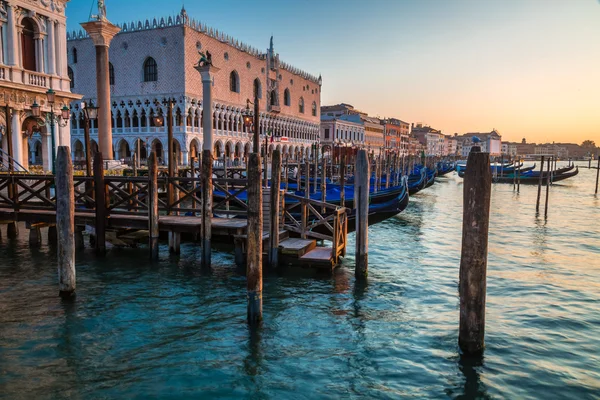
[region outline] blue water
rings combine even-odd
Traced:
[[[23,225],[18,241],[8,241],[4,226],[0,243],[0,397],[13,399],[192,398],[314,399],[327,398],[509,398],[579,399],[600,398],[600,198],[592,195],[596,171],[583,169],[578,176],[551,188],[548,220],[535,216],[536,187],[523,186],[517,195],[511,185],[493,185],[489,254],[485,353],[481,359],[461,359],[458,349],[458,278],[462,209],[462,180],[453,176],[439,179],[435,185],[413,197],[406,212],[370,229],[370,271],[367,285],[355,282],[351,254],[332,276],[303,273],[266,274],[264,284],[264,327],[250,332],[245,321],[245,277],[234,267],[233,256],[227,250],[215,251],[212,274],[200,273],[198,247],[186,242],[179,257],[169,256],[166,246],[161,247],[161,262],[150,264],[146,249],[112,249],[104,260],[97,259],[89,248],[77,257],[77,299],[72,303],[59,300],[54,250],[46,245],[32,251]]]

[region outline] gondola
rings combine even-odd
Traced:
[[[572,177],[578,175],[578,167],[576,167],[575,171],[565,172],[561,173],[557,173],[558,170],[554,171],[554,175],[550,178],[552,183],[564,180]],[[519,178],[520,184],[538,184],[540,180],[539,171],[537,176],[527,175],[521,175]],[[512,174],[509,176],[499,176],[493,177],[493,183],[506,183],[511,184],[515,182],[515,178]],[[548,180],[548,175],[546,171],[542,176],[542,184],[545,185]],[[464,177],[464,173],[461,171],[459,174],[460,177]]]
[[[392,199],[386,202],[377,204],[369,203],[368,225],[370,226],[388,219],[400,213],[405,210],[409,202],[409,194],[405,188],[404,190],[399,193]],[[348,214],[348,222],[347,229],[348,233],[354,232],[356,229],[356,212],[353,208]],[[323,225],[319,225],[314,230],[315,232],[329,235],[331,232]]]

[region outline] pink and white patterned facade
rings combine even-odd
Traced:
[[[214,66],[219,69],[214,75],[213,92],[214,150],[219,155],[225,152],[233,157],[240,157],[252,147],[252,135],[243,125],[242,119],[247,99],[253,100],[255,91],[259,94],[261,115],[260,130],[263,144],[265,133],[288,138],[279,143],[272,142],[271,147],[279,147],[284,153],[291,154],[301,151],[309,155],[312,145],[319,138],[321,80],[280,61],[271,44],[267,50],[262,52],[189,18],[184,9],[178,16],[150,21],[120,24],[121,30],[113,39],[110,48],[113,143],[117,158],[123,159],[139,150],[142,160],[150,147],[158,152],[159,158],[166,159],[167,129],[154,121],[158,115],[165,119],[167,108],[163,100],[170,98],[175,100],[173,121],[177,155],[180,164],[186,165],[190,155],[195,155],[202,146],[202,125],[203,113],[201,76],[194,68],[199,59],[199,52],[210,52]],[[85,98],[96,98],[95,50],[91,39],[83,32],[68,33],[69,73],[73,80],[73,91],[84,94]],[[83,158],[83,131],[81,111],[77,103],[72,103],[72,147],[76,159]],[[91,132],[92,139],[96,139],[97,131],[93,128]]]

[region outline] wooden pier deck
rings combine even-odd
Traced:
[[[74,193],[74,224],[81,243],[81,232],[88,231],[95,238],[98,234],[101,239],[118,246],[135,245],[143,242],[146,236],[151,242],[160,232],[169,234],[169,250],[178,254],[182,234],[192,234],[195,239],[203,236],[202,218],[201,179],[197,177],[142,177],[100,176],[73,177]],[[276,197],[280,207],[276,217],[271,212],[269,191],[265,191],[263,202],[263,250],[271,245],[269,230],[271,217],[276,219],[279,233],[276,243],[270,250],[280,254],[281,265],[294,265],[331,269],[338,265],[340,256],[345,255],[347,222],[347,209],[334,205],[280,191]],[[25,221],[27,229],[36,229],[56,225],[57,218],[54,175],[9,174],[0,176],[0,224],[12,224]],[[222,199],[216,200],[211,204],[210,213],[219,217],[211,217],[210,237],[235,244],[236,261],[240,266],[245,263],[248,235],[248,205],[237,196],[249,188],[248,179],[228,178],[212,179],[213,190],[231,194]],[[156,200],[157,212],[150,202],[152,190],[161,191],[172,194]],[[332,247],[317,248],[316,240],[332,242]]]

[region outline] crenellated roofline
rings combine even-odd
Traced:
[[[219,30],[208,26],[204,23],[188,16],[186,11],[183,8],[180,13],[174,16],[170,16],[165,20],[164,16],[159,19],[153,17],[152,21],[146,19],[145,21],[139,20],[136,22],[133,21],[128,23],[116,24],[121,30],[117,35],[128,33],[158,29],[169,27],[186,26],[198,32],[206,35],[262,60],[267,59],[268,53],[260,51],[258,48],[248,45]],[[279,61],[279,67],[293,74],[320,85],[320,78],[284,62]],[[85,39],[89,38],[87,32],[81,29],[67,32],[67,41]]]

